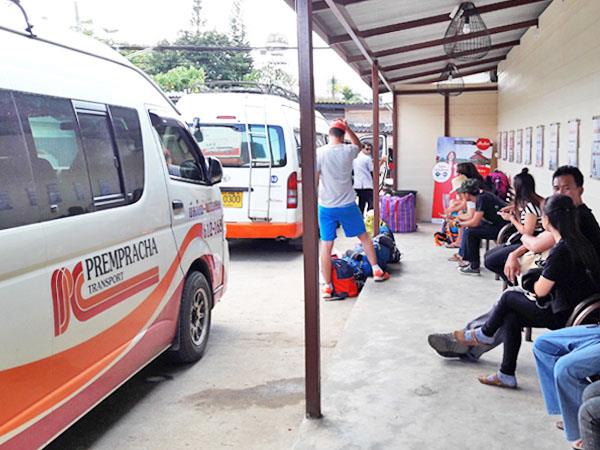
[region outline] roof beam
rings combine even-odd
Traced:
[[[372,66],[377,65],[376,61],[372,56],[364,40],[358,37],[355,32],[356,26],[352,19],[345,9],[342,10],[336,3],[337,0],[322,0],[325,1],[336,18],[346,31],[352,38],[352,40],[362,54],[362,59],[366,59]],[[392,91],[391,87],[382,72],[377,67],[377,71],[380,79],[383,83],[388,91]]]
[[[383,26],[356,32],[359,37],[366,38],[420,27],[450,21],[449,13],[442,14],[426,17],[405,22]],[[478,12],[482,14],[539,2],[547,0],[505,0],[497,3],[477,7]],[[349,41],[351,37],[347,34],[331,36],[331,43],[339,43]]]
[[[329,7],[326,1],[316,1],[314,2],[313,3],[313,13],[316,12],[328,9]],[[343,6],[346,6],[351,4],[358,3],[366,1],[367,0],[334,0],[336,4]],[[351,40],[348,34],[348,39],[346,40]]]
[[[436,89],[431,88],[429,89],[402,89],[394,91],[394,95],[419,95],[436,94],[440,94]],[[465,86],[460,92],[476,92],[493,91],[497,91],[498,89],[497,85],[492,85],[490,86],[471,86],[473,87]],[[455,90],[449,89],[450,93]]]
[[[456,36],[449,38],[442,38],[424,42],[421,42],[375,52],[373,53],[373,57],[378,58],[393,55],[399,53],[405,53],[431,47],[440,46],[448,43],[464,41],[474,37],[481,37],[486,35],[485,30],[464,35]],[[488,29],[487,31],[490,35],[512,31],[538,25],[538,18],[530,20],[496,27]],[[365,59],[359,55],[355,55],[347,58],[347,62],[357,62]]]
[[[422,72],[410,74],[394,78],[389,79],[389,82],[392,83],[413,79],[436,74],[443,72],[444,67],[440,68],[436,68],[435,70],[430,70]],[[499,62],[506,59],[506,55],[503,56],[476,61],[456,66],[459,69],[469,68],[496,62]],[[459,72],[461,75],[463,74]]]
[[[491,66],[481,67],[473,70],[460,73],[461,77],[482,73],[497,69],[497,65],[493,65]],[[419,82],[409,83],[410,84],[425,84],[438,82],[445,80],[440,76],[437,77],[418,81]]]
[[[464,52],[458,53],[451,57],[445,54],[434,57],[410,61],[403,63],[387,66],[382,66],[380,69],[385,72],[387,72],[429,64],[442,61],[448,61],[460,57],[481,53],[481,50],[472,50]],[[520,45],[520,39],[492,45],[488,51],[491,51]],[[365,70],[360,72],[360,76],[366,76],[370,74],[370,70]]]

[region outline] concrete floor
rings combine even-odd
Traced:
[[[432,233],[437,229],[430,225],[420,225],[418,233],[396,236],[404,258],[390,281],[379,284],[368,283],[352,311],[342,339],[337,346],[333,360],[325,370],[323,388],[323,420],[304,420],[295,445],[296,449],[533,449],[547,450],[571,448],[553,424],[558,419],[546,415],[539,389],[530,343],[523,343],[517,373],[520,389],[513,391],[481,385],[476,379],[476,375],[493,373],[498,367],[501,356],[501,347],[489,353],[478,364],[442,359],[429,347],[426,338],[429,333],[450,331],[463,325],[467,320],[487,310],[500,294],[501,286],[487,270],[479,277],[467,277],[456,272],[456,264],[447,261],[450,250],[434,247]]]
[[[257,240],[231,243],[230,284],[226,295],[213,311],[211,335],[206,356],[196,364],[186,367],[173,366],[164,359],[157,359],[49,445],[50,450],[92,449],[97,450],[144,449],[160,450],[191,449],[283,449],[292,447],[304,414],[304,310],[302,291],[302,253],[284,243]],[[322,303],[322,355],[324,364],[329,361],[356,300]],[[352,245],[340,242],[341,247]]]

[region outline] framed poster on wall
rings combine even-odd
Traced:
[[[536,167],[543,167],[544,161],[543,155],[544,145],[544,125],[540,125],[536,127],[535,144],[535,153],[536,157],[535,164]]]
[[[499,160],[501,159],[501,132],[498,132],[497,135],[497,139],[494,145],[494,152],[496,156],[496,159]]]
[[[508,161],[510,162],[514,162],[514,158],[515,140],[515,131],[511,130],[508,135]]]
[[[523,161],[525,165],[530,165],[532,161],[532,127],[528,127],[525,129],[524,140],[524,150],[523,148],[524,156],[524,161]]]
[[[568,122],[568,164],[574,166],[578,167],[579,136],[580,122],[579,118]]]
[[[502,159],[506,161],[508,152],[507,151],[507,142],[508,136],[506,131],[502,132],[502,138],[501,142],[502,152]]]
[[[596,116],[592,118],[593,131],[592,150],[591,173],[591,177],[596,179],[600,179],[600,116]]]
[[[549,127],[548,150],[548,168],[551,170],[556,170],[558,166],[559,144],[559,129],[560,123],[552,123]]]
[[[519,129],[516,131],[515,152],[515,162],[518,164],[522,164],[522,160],[523,160],[522,156],[523,152],[522,150],[523,146],[523,129]]]

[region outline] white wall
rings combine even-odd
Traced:
[[[580,133],[579,166],[585,176],[585,201],[591,207],[600,211],[600,180],[589,179],[591,156],[592,132],[592,117],[600,114],[600,19],[600,0],[575,0],[563,1],[555,0],[541,16],[539,29],[531,28],[521,40],[521,45],[512,49],[506,61],[501,64],[499,70],[498,131],[507,131],[530,127],[539,125],[545,125],[544,168],[535,168],[535,150],[532,165],[528,166],[536,180],[539,192],[543,195],[551,194],[551,179],[552,171],[548,169],[548,151],[549,123],[560,122],[559,166],[567,163],[567,140],[568,120],[581,119]],[[522,165],[499,160],[499,167],[511,175],[518,173]]]
[[[428,94],[426,95],[406,95],[398,97],[398,136],[397,151],[398,183],[399,189],[417,190],[417,211],[419,220],[430,221],[433,196],[433,181],[431,172],[435,162],[437,138],[444,135],[444,98],[438,94]],[[497,109],[497,92],[473,92],[450,98],[450,135],[457,137],[487,137],[494,141],[496,137]]]

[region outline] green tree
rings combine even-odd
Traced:
[[[248,81],[254,81],[266,84],[274,84],[291,91],[297,91],[297,83],[294,77],[292,76],[276,64],[270,63],[261,68],[254,70],[244,78]]]
[[[199,35],[203,26],[205,22],[202,15],[202,0],[193,0],[192,12],[192,16],[190,22],[192,27],[192,31],[195,35]]]
[[[357,102],[363,101],[363,100],[362,96],[356,93],[348,86],[344,86],[341,90],[341,92],[344,102],[348,103]]]
[[[243,19],[242,4],[242,0],[234,0],[230,17],[230,38],[233,45],[237,47],[250,47],[249,43],[247,39],[246,27]],[[242,80],[252,71],[253,65],[253,60],[250,52],[235,52],[232,54],[231,63],[233,66],[234,76],[233,80]]]
[[[178,66],[165,73],[160,73],[154,76],[153,78],[162,89],[168,92],[192,92],[197,91],[204,83],[205,79],[205,75],[203,70],[191,66],[187,67],[182,66]]]

